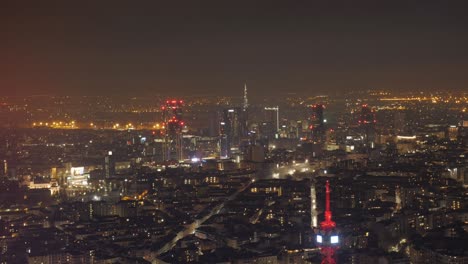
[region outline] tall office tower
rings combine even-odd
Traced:
[[[311,206],[311,227],[314,231],[317,227],[318,229],[318,224],[317,215],[318,217],[317,208],[316,196],[315,181],[313,180],[311,180],[310,192]]]
[[[183,159],[182,132],[185,123],[182,116],[183,112],[183,100],[167,100],[164,106],[162,106],[164,123],[165,125],[165,132],[163,153],[163,157],[165,161],[172,160],[176,160],[178,161]]]
[[[279,127],[279,106],[275,106],[277,107],[265,107],[264,110],[266,111],[267,115],[266,117],[267,123],[274,124],[274,131],[272,134],[271,131],[269,137],[272,138],[276,135],[279,135],[280,130]]]
[[[109,178],[115,176],[115,160],[112,151],[108,151],[107,155],[105,157],[104,162],[104,166],[105,178]]]
[[[339,244],[339,237],[336,228],[336,223],[332,219],[332,213],[330,209],[330,189],[328,179],[326,182],[326,208],[324,213],[325,219],[321,222],[319,231],[316,236],[316,241],[320,248],[323,257],[321,264],[336,264],[336,257],[335,253],[338,248]]]
[[[376,123],[375,114],[375,110],[370,108],[368,105],[369,104],[363,104],[361,108],[361,111],[359,121],[358,121],[360,125],[370,124],[374,124]]]
[[[231,108],[223,110],[223,120],[220,124],[221,146],[221,155],[225,157],[229,157],[232,153],[230,152],[233,150],[239,149],[243,135],[244,137],[245,129],[243,118],[243,111],[239,108]]]
[[[375,136],[376,132],[375,129],[376,119],[375,114],[375,110],[370,108],[367,104],[363,104],[361,108],[360,118],[359,118],[358,122],[362,132],[364,136],[364,142],[366,146],[369,146],[373,148],[375,143]]]
[[[244,90],[243,103],[243,110],[246,111],[249,105],[248,103],[247,90],[247,86],[245,82],[244,86]]]
[[[276,129],[274,123],[270,122],[261,122],[258,126],[259,135],[261,139],[270,140],[274,139],[276,134]]]
[[[241,125],[241,140],[244,138],[248,137],[249,116],[249,105],[248,101],[247,86],[245,82],[244,87],[244,91],[242,109],[243,111],[240,113],[239,118]]]
[[[452,141],[456,141],[458,139],[459,133],[459,127],[455,125],[451,125],[447,127],[446,134],[446,138]]]
[[[228,133],[229,126],[225,123],[226,118],[223,118],[223,121],[220,122],[219,131],[219,143],[220,157],[222,158],[226,158],[230,156],[231,154],[230,148],[231,146],[230,138],[228,137],[229,131]]]
[[[325,135],[325,129],[324,108],[325,108],[323,104],[316,104],[311,107],[312,112],[310,117],[310,121],[309,125],[310,133],[309,141],[311,141],[314,143],[323,143]]]
[[[210,111],[208,114],[207,119],[208,117],[208,126],[204,135],[204,136],[215,137],[220,133],[219,128],[220,116],[219,111]]]
[[[236,107],[223,110],[222,119],[220,122],[219,130],[220,140],[220,157],[229,157],[232,155],[232,151],[239,151],[241,147],[241,143],[248,135],[247,131],[248,123],[248,106],[249,108],[247,93],[247,86],[248,85],[244,84],[244,89],[242,107]]]

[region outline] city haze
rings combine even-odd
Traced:
[[[2,39],[0,46],[0,95],[122,95],[126,96],[145,95],[184,95],[188,94],[236,96],[245,81],[250,84],[250,97],[259,97],[266,93],[270,95],[283,95],[289,91],[303,94],[364,89],[415,90],[452,89],[465,90],[467,85],[468,53],[465,47],[468,43],[466,28],[468,19],[465,15],[463,1],[426,1],[422,4],[416,1],[368,1],[325,3],[317,1],[297,1],[288,4],[278,1],[237,1],[233,3],[214,1],[189,2],[143,1],[137,4],[124,1],[81,1],[76,3],[47,1],[36,2],[6,3],[0,12]]]

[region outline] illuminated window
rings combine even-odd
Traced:
[[[339,243],[339,240],[338,236],[331,236],[331,240],[329,241],[333,244],[335,244]]]
[[[323,241],[323,239],[321,235],[317,235],[316,239],[317,243],[322,243]]]

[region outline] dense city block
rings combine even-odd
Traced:
[[[122,102],[102,97],[47,97],[41,99],[42,107],[34,105],[35,98],[2,98],[0,145],[1,174],[0,189],[0,250],[2,263],[322,263],[322,259],[344,263],[466,263],[468,259],[468,210],[467,205],[468,163],[468,137],[467,94],[441,94],[372,92],[352,93],[340,96],[289,97],[267,103],[248,101],[246,85],[243,99],[225,97],[168,99],[136,98]]]

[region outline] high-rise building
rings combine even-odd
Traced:
[[[256,162],[264,162],[265,160],[265,149],[263,146],[259,145],[251,145],[247,146],[244,159],[249,161]]]
[[[263,139],[270,140],[275,138],[276,132],[277,131],[275,127],[274,123],[270,122],[261,122],[258,126],[259,136]]]
[[[163,154],[164,160],[176,160],[178,161],[183,159],[182,132],[182,130],[185,124],[183,120],[183,100],[166,100],[165,104],[162,108],[165,127],[165,132]]]
[[[221,146],[221,156],[227,157],[231,155],[231,150],[239,149],[241,145],[241,141],[244,136],[246,132],[246,125],[244,121],[244,111],[239,108],[231,108],[223,110],[223,120],[220,124]]]
[[[247,85],[245,82],[244,87],[244,92],[242,110],[243,110],[241,114],[240,115],[240,124],[241,132],[240,130],[241,136],[241,140],[247,137],[249,133],[248,134],[249,124],[249,106],[247,90]]]
[[[112,151],[108,151],[107,155],[105,156],[104,163],[104,167],[105,177],[108,178],[115,176],[115,160]]]
[[[241,146],[242,139],[244,139],[247,135],[247,130],[248,108],[249,106],[247,94],[247,86],[248,85],[244,84],[242,107],[236,107],[223,110],[222,115],[221,121],[219,123],[219,141],[220,157],[231,157],[233,151],[239,151]]]
[[[375,112],[374,110],[370,108],[368,104],[363,104],[361,107],[360,117],[358,122],[362,125],[367,124],[375,124],[376,122],[375,116]]]
[[[274,129],[272,132],[270,128],[269,130],[270,130],[268,134],[266,135],[270,138],[272,138],[276,135],[279,135],[280,130],[279,127],[280,123],[279,118],[279,106],[275,106],[277,107],[265,107],[264,110],[266,110],[269,115],[267,114],[266,120],[268,121],[264,123],[267,123],[274,124]]]
[[[447,126],[446,134],[446,138],[452,141],[454,141],[458,139],[459,133],[459,127],[455,126],[456,125],[452,125],[448,127]]]
[[[312,111],[309,124],[310,134],[309,141],[311,141],[315,143],[323,143],[325,135],[325,125],[324,112],[325,106],[322,104],[315,104],[317,105],[312,105],[311,109]]]
[[[231,153],[230,148],[231,142],[230,144],[230,139],[228,136],[229,133],[228,132],[229,127],[226,123],[224,117],[223,121],[220,122],[219,131],[219,143],[220,157],[222,158],[229,157]]]
[[[243,110],[246,111],[249,105],[248,103],[247,90],[247,86],[245,82],[244,86],[244,90],[243,103]]]
[[[371,108],[366,104],[362,104],[361,111],[359,121],[358,119],[359,126],[364,137],[364,144],[369,147],[374,147],[376,136],[375,125],[376,123],[375,110]]]

